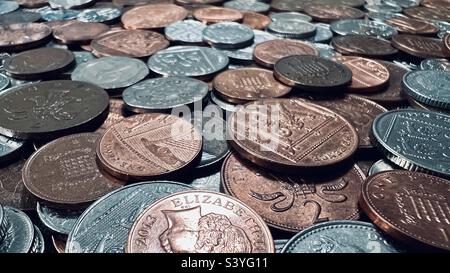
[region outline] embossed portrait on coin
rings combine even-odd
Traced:
[[[160,235],[159,239],[162,247],[166,252],[173,253],[251,253],[251,243],[244,230],[232,224],[226,216],[214,213],[210,213],[205,215],[201,215],[201,206],[183,210],[166,210],[162,211],[167,220],[168,228]]]

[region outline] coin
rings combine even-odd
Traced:
[[[226,112],[234,112],[236,109],[236,105],[232,104],[222,100],[213,93],[215,92],[210,92],[210,100],[216,105]]]
[[[18,9],[19,7],[19,5],[14,1],[1,1],[0,4],[0,14],[4,14],[9,13]]]
[[[227,1],[222,5],[225,7],[247,12],[265,13],[269,10],[270,6],[266,3],[258,1],[250,0],[233,0],[229,1]]]
[[[3,50],[10,51],[25,50],[30,48],[44,44],[48,41],[52,31],[49,27],[42,24],[34,23],[28,23],[24,24],[11,24],[13,25],[0,26],[0,50],[5,51]]]
[[[36,8],[44,6],[48,4],[48,0],[15,0],[18,4],[24,7],[29,8]]]
[[[305,14],[297,12],[279,12],[277,13],[271,13],[270,15],[270,19],[271,17],[272,21],[281,20],[297,20],[301,21],[310,22],[312,21],[312,18],[309,16]]]
[[[407,96],[407,100],[409,104],[409,108],[414,109],[424,110],[441,113],[446,114],[450,114],[450,111],[446,109],[434,107],[420,102],[416,100],[409,96]]]
[[[66,24],[55,28],[53,31],[53,36],[58,40],[65,44],[78,43],[85,43],[89,42],[96,37],[110,29],[107,25],[101,23],[89,22],[90,23],[75,21]]]
[[[221,98],[232,103],[244,103],[250,101],[268,98],[282,97],[291,91],[291,88],[277,81],[274,77],[272,71],[258,68],[241,68],[243,69],[228,70],[221,73],[215,77],[213,83],[214,89]]]
[[[63,235],[68,235],[74,226],[81,214],[82,214],[83,210],[56,209],[45,205],[38,202],[36,210],[39,218],[42,223],[48,228],[53,231]]]
[[[174,22],[182,20],[187,17],[188,11],[182,7],[172,4],[151,4],[133,8],[127,11],[122,15],[121,20],[123,24],[126,29],[150,29],[161,28],[165,27]]]
[[[142,30],[124,30],[103,35],[92,40],[91,44],[90,44],[94,54],[101,57],[108,56],[120,56],[140,58],[147,57],[169,46],[169,41],[166,40],[163,35],[152,31]]]
[[[271,20],[270,18],[265,15],[259,13],[251,12],[245,12],[244,15],[242,23],[254,29],[260,30],[264,29],[270,24]]]
[[[312,4],[304,7],[304,12],[310,16],[315,20],[321,22],[329,23],[333,21],[345,19],[360,19],[365,17],[365,13],[358,9],[353,8],[349,6],[344,5],[322,4]]]
[[[364,0],[315,0],[316,3],[321,4],[329,4],[346,5],[351,7],[360,8],[364,6],[365,2]]]
[[[433,24],[425,21],[416,19],[400,17],[395,17],[390,19],[386,20],[386,23],[396,28],[398,32],[403,33],[421,35],[432,35],[436,34],[439,30],[439,28]]]
[[[406,171],[387,171],[372,176],[367,179],[364,184],[360,201],[361,208],[365,211],[371,220],[381,229],[390,235],[404,242],[417,246],[416,244],[439,248],[445,250],[450,250],[449,233],[449,226],[447,212],[448,205],[450,201],[450,194],[449,181],[444,179],[421,173]]]
[[[335,33],[342,35],[360,35],[373,36],[386,39],[390,39],[392,36],[398,34],[394,27],[384,23],[375,21],[370,21],[363,19],[345,19],[343,20],[335,21],[330,24],[330,29]]]
[[[450,61],[449,61],[446,59],[424,59],[420,64],[420,69],[425,70],[440,70],[450,72]]]
[[[403,109],[388,112],[378,116],[374,121],[372,126],[374,142],[381,152],[393,163],[405,169],[415,171],[421,171],[449,177],[450,175],[450,168],[447,162],[447,154],[450,146],[450,142],[447,136],[449,133],[449,128],[450,116],[429,111],[410,109]]]
[[[318,50],[313,47],[310,43],[300,41],[285,39],[278,39],[259,43],[254,49],[253,55],[254,61],[258,64],[266,67],[273,68],[274,64],[279,60],[284,57],[292,55],[311,55],[318,56],[319,54]]]
[[[174,194],[159,200],[148,207],[139,215],[129,233],[126,248],[126,253],[146,253],[163,252],[176,253],[180,252],[189,253],[259,253],[274,252],[274,245],[269,229],[259,215],[241,201],[225,195],[213,192],[193,190]],[[224,239],[217,241],[211,241],[211,236]]]
[[[313,46],[318,50],[319,54],[320,57],[329,58],[335,57],[337,56],[341,56],[341,54],[335,51],[333,47],[327,44],[318,43],[314,43]]]
[[[439,27],[439,31],[437,35],[439,38],[443,38],[446,34],[450,32],[450,23],[441,21],[433,21],[433,23],[434,23]]]
[[[408,16],[413,18],[427,20],[434,20],[441,21],[450,22],[450,15],[447,10],[443,9],[435,8],[419,7],[421,6],[417,7],[413,7],[403,10],[403,13]]]
[[[300,0],[302,1],[294,0],[273,0],[272,2],[271,0],[270,8],[275,11],[281,12],[285,11],[289,12],[292,11],[297,11],[295,12],[303,11],[306,6],[312,3],[311,2],[310,0]]]
[[[75,66],[63,73],[63,76],[70,78],[70,77],[72,73],[75,69],[79,65],[93,59],[95,59],[95,57],[92,53],[85,51],[72,51],[73,55],[74,53],[75,61]]]
[[[325,91],[338,91],[342,92],[346,86],[350,84],[352,80],[352,71],[345,65],[320,57],[308,55],[291,55],[283,58],[277,61],[274,66],[274,76],[283,83],[306,91],[318,92]]]
[[[221,192],[221,188],[220,190],[221,185],[220,176],[220,172],[214,172],[216,173],[204,175],[203,173],[200,177],[195,177],[187,181],[183,181],[183,183],[185,183],[191,186],[196,189],[201,190],[219,192]]]
[[[281,251],[285,245],[288,241],[288,239],[276,239],[275,241],[274,239],[275,248],[275,252],[277,253],[281,253]]]
[[[207,26],[203,31],[203,40],[210,45],[216,48],[225,49],[231,49],[242,48],[250,45],[253,43],[254,35],[253,31],[248,27],[244,25],[234,22],[220,22]]]
[[[139,214],[148,206],[154,202],[168,195],[178,192],[189,190],[191,187],[187,185],[179,183],[164,181],[154,181],[132,184],[117,190],[106,195],[90,206],[81,216],[72,230],[67,241],[66,253],[121,253],[125,252],[125,246],[127,239],[128,233]]]
[[[308,22],[296,20],[297,19],[279,19],[270,23],[266,28],[268,32],[280,37],[285,38],[300,39],[307,38],[313,36],[316,32],[316,26]]]
[[[76,17],[78,21],[85,22],[111,23],[115,21],[119,18],[121,14],[121,10],[117,8],[113,7],[105,7],[101,8],[98,8],[86,9],[80,12]]]
[[[450,51],[450,34],[448,34],[444,36],[443,39],[444,45],[449,53]]]
[[[441,40],[433,38],[426,37],[414,35],[403,34],[399,34],[392,38],[392,45],[396,48],[410,55],[420,58],[445,58],[450,57],[450,53],[444,52],[444,46]]]
[[[0,15],[0,25],[20,24],[23,23],[32,23],[37,21],[41,19],[41,15],[39,13],[27,11],[19,10],[9,13]]]
[[[66,241],[62,236],[51,235],[51,239],[55,250],[56,250],[57,253],[65,253]]]
[[[344,56],[333,57],[333,61],[337,61],[347,66],[352,72],[352,82],[347,88],[349,92],[362,93],[371,92],[379,90],[386,86],[388,84],[390,76],[389,71],[384,65],[376,61],[370,59],[358,57]]]
[[[81,64],[72,72],[71,79],[74,81],[82,81],[94,84],[105,89],[115,89],[128,87],[140,81],[148,75],[149,71],[144,62],[133,58],[118,56],[110,56],[97,59],[94,59]]]
[[[334,99],[318,99],[310,101],[333,111],[347,119],[354,127],[358,133],[359,139],[359,149],[364,149],[373,148],[370,137],[371,129],[371,124],[376,117],[381,114],[387,112],[387,109],[367,99],[354,95],[346,95],[346,97]]]
[[[41,13],[42,19],[48,22],[63,21],[61,22],[66,23],[66,20],[70,20],[75,19],[80,12],[79,10],[62,9],[54,10],[50,8],[47,9],[39,12]]]
[[[422,0],[420,4],[423,6],[431,8],[435,8],[450,9],[450,1],[446,0]]]
[[[347,159],[356,151],[358,144],[358,134],[352,125],[346,120],[337,114],[321,106],[297,99],[267,99],[246,104],[246,108],[240,108],[228,118],[228,128],[230,136],[230,143],[241,156],[260,166],[277,171],[312,171],[319,168],[334,165]]]
[[[15,208],[11,207],[4,207],[4,223],[4,229],[5,227],[3,240],[0,243],[0,253],[28,253],[32,245],[34,236],[34,228],[33,224],[27,215],[23,212]]]
[[[185,46],[174,46],[158,52],[149,58],[148,63],[148,67],[155,73],[165,76],[188,76],[192,77],[207,76],[219,72],[227,67],[229,60],[225,54],[217,50],[205,47]]]
[[[398,53],[398,50],[392,47],[390,42],[386,40],[380,38],[368,36],[360,35],[349,35],[343,36],[334,37],[331,44],[337,51],[343,54],[348,55],[353,55],[372,58],[388,58]]]
[[[70,8],[78,9],[86,7],[92,5],[94,1],[92,0],[48,0],[49,3],[52,8],[57,8],[72,9]]]
[[[358,199],[365,176],[357,166],[346,168],[330,175],[324,175],[319,178],[306,176],[290,176],[275,172],[270,172],[260,168],[256,168],[252,165],[240,159],[232,153],[226,159],[222,167],[221,176],[222,185],[226,192],[250,206],[264,219],[269,226],[292,232],[297,232],[322,221],[359,219]]]
[[[193,15],[195,19],[204,23],[209,23],[209,24],[213,23],[224,22],[238,22],[242,20],[244,16],[240,11],[233,9],[226,8],[220,7],[207,7],[203,8],[195,9]]]
[[[381,172],[395,170],[399,168],[388,161],[384,159],[381,159],[377,161],[370,167],[368,174],[368,176],[372,176],[373,175]]]
[[[39,228],[35,225],[34,226],[34,233],[33,242],[31,247],[28,253],[44,253],[45,249],[45,242],[42,234]]]
[[[402,12],[402,8],[399,6],[395,4],[379,3],[375,3],[377,4],[365,4],[364,7],[367,11],[373,12],[390,13],[398,13]]]
[[[202,144],[201,136],[190,123],[175,116],[164,114],[151,113],[129,117],[109,128],[102,136],[97,147],[97,160],[101,167],[110,174],[123,180],[143,180],[150,179],[175,172],[187,167],[200,155]],[[142,133],[136,134],[137,130]]]
[[[186,20],[182,21],[178,21],[171,24],[166,27],[164,31],[166,37],[169,41],[181,43],[199,44],[203,43],[203,30],[207,27],[203,23],[193,20]]]
[[[375,226],[369,223],[357,221],[332,221],[324,223],[318,224],[307,229],[297,234],[287,242],[281,253],[396,253],[401,252],[398,248],[393,245],[388,240]]]
[[[4,163],[16,158],[20,155],[23,150],[25,146],[25,142],[21,140],[11,138],[0,135],[0,164]]]
[[[207,95],[209,90],[208,84],[199,80],[186,77],[165,77],[163,78],[158,78],[145,80],[125,89],[122,95],[126,108],[133,112],[139,113],[154,112],[169,111],[174,108],[193,104],[197,102],[202,102]]]

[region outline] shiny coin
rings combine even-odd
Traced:
[[[369,176],[382,172],[386,171],[390,171],[398,169],[399,168],[388,161],[384,159],[383,159],[376,161],[370,168],[367,175]]]
[[[86,9],[81,12],[77,15],[77,20],[83,22],[91,22],[110,23],[116,20],[120,17],[121,13],[121,10],[117,8],[112,8],[106,7],[104,8],[100,8]]]
[[[278,13],[271,13],[270,15],[270,19],[271,17],[272,21],[281,20],[296,20],[308,22],[312,21],[312,19],[310,16],[297,12],[280,12]]]
[[[317,23],[316,25],[315,23],[316,31],[315,35],[306,39],[302,39],[305,41],[308,41],[314,43],[327,43],[332,40],[333,34],[329,27],[329,25],[322,23]]]
[[[440,70],[450,72],[450,61],[449,61],[446,59],[424,59],[420,64],[420,69],[425,70]]]
[[[313,36],[316,32],[316,26],[310,23],[303,21],[292,19],[280,19],[275,21],[274,21],[267,26],[267,31],[271,33],[280,37],[287,38],[298,39],[307,38]]]
[[[57,253],[65,253],[66,241],[66,240],[63,236],[51,235],[51,238],[53,245],[54,248]]]
[[[221,99],[215,95],[214,96],[214,92],[210,92],[210,98],[212,102],[224,111],[227,112],[234,112],[236,109],[236,105],[234,104],[229,103]]]
[[[379,4],[368,4],[364,5],[364,8],[368,11],[372,12],[391,13],[398,13],[402,12],[402,8],[399,6],[395,4],[391,4],[381,3]]]
[[[53,35],[56,39],[65,44],[78,43],[86,43],[97,37],[101,34],[104,33],[110,29],[107,25],[100,23],[88,22],[90,23],[75,21],[73,21],[68,23],[61,26],[57,27],[53,30]]]
[[[11,207],[4,207],[4,234],[3,239],[0,243],[0,253],[28,253],[32,246],[34,237],[34,228],[33,224],[27,215],[23,212],[15,208]]]
[[[4,14],[9,13],[18,9],[19,7],[19,5],[14,1],[1,1],[0,4],[0,14]]]
[[[41,19],[41,15],[39,13],[26,11],[19,10],[9,13],[0,15],[0,25],[20,24],[23,23],[32,23],[37,21]]]
[[[0,74],[0,91],[5,89],[10,85],[10,81],[8,77],[5,75],[1,73]],[[3,67],[2,68],[3,70]]]
[[[148,207],[141,213],[132,227],[129,234],[126,247],[126,253],[182,253],[261,253],[274,252],[274,247],[272,237],[268,228],[260,216],[245,204],[238,200],[222,194],[212,192],[195,190],[174,194],[159,200]],[[214,245],[210,240],[211,233],[224,239]],[[222,231],[215,228],[218,224],[222,227]],[[150,218],[153,225],[147,224]]]
[[[64,235],[68,235],[73,228],[78,219],[83,211],[81,210],[71,210],[57,209],[44,205],[46,204],[37,203],[37,207],[36,210],[39,218],[44,225],[51,230]]]
[[[35,224],[34,226],[34,233],[33,242],[31,247],[28,253],[44,253],[45,249],[45,243],[44,238],[41,231],[40,230]]]
[[[398,53],[398,50],[391,46],[391,44],[389,41],[379,38],[369,36],[359,35],[348,35],[344,36],[334,37],[331,44],[337,51],[345,55],[355,55],[364,57],[379,58],[388,58]]]
[[[179,6],[172,4],[150,4],[152,5],[147,5],[133,8],[129,10],[122,15],[121,20],[123,24],[126,29],[148,29],[163,28],[169,25],[174,22],[182,20],[186,18],[188,14],[187,10]]]
[[[396,28],[398,32],[402,33],[420,35],[434,35],[440,30],[437,26],[431,23],[421,20],[409,18],[401,17],[394,17],[387,20],[386,19],[386,23]]]
[[[427,0],[422,1],[412,0],[383,0],[382,2],[386,4],[392,5],[396,5],[401,7],[404,8],[414,7],[419,5],[419,1],[420,2],[424,3],[423,2]]]
[[[226,8],[220,7],[207,7],[205,8],[201,8],[194,10],[193,15],[195,19],[204,23],[209,23],[209,24],[213,23],[226,22],[238,22],[242,20],[244,16],[240,11],[233,9]]]
[[[336,51],[335,51],[333,47],[329,45],[320,43],[314,43],[313,46],[318,50],[320,58],[321,57],[326,58],[330,58],[340,56],[342,55]]]
[[[230,8],[242,11],[249,12],[265,13],[269,10],[270,6],[266,3],[254,0],[232,0],[224,3],[224,7]]]
[[[92,4],[93,4],[94,1],[92,0],[48,0],[51,7],[54,8],[59,8],[70,9],[72,8],[77,9],[86,7]]]
[[[188,184],[194,188],[200,190],[208,191],[221,192],[221,188],[220,190],[221,185],[220,176],[220,172],[217,172],[210,175],[203,175],[199,177],[194,178],[189,181],[185,181],[183,182]]]
[[[198,44],[203,43],[203,30],[207,27],[200,22],[193,20],[185,20],[183,21],[178,21],[171,24],[166,27],[164,32],[166,37],[169,41],[181,43],[187,43]]]
[[[365,17],[365,13],[358,9],[352,8],[353,7],[342,5],[312,4],[305,7],[304,12],[311,16],[315,20],[321,22],[329,23],[334,21],[346,19],[360,19]]]
[[[81,12],[79,10],[63,9],[54,10],[49,8],[50,9],[48,9],[44,11],[40,11],[43,20],[48,21],[46,22],[61,21],[76,19],[77,15]]]
[[[278,240],[274,240],[275,248],[275,252],[277,253],[281,253],[282,248],[283,249],[285,245],[288,241],[287,239],[276,239]]]
[[[335,21],[330,24],[330,29],[335,33],[342,35],[352,35],[350,34],[359,35],[364,35],[378,37],[386,39],[390,39],[392,36],[398,34],[394,27],[381,22],[364,20],[362,19],[346,19],[344,20]]]
[[[254,35],[252,30],[248,27],[244,25],[238,23],[232,22],[222,22],[207,26],[203,31],[203,40],[207,43],[217,48],[226,49],[232,49],[245,47],[250,45],[253,43]]]
[[[0,135],[0,163],[3,163],[15,158],[19,156],[21,152],[25,145],[25,142],[21,140],[11,138]]]
[[[32,23],[28,23],[24,24],[17,24],[2,26],[0,26],[0,50],[5,50],[12,51],[23,50],[38,46],[44,44],[49,41],[50,36],[52,31],[49,27],[42,24]]]
[[[392,37],[392,45],[396,48],[410,55],[420,58],[445,58],[450,57],[450,52],[445,52],[444,45],[440,39],[426,37],[415,35],[402,34]]]
[[[267,16],[259,13],[251,12],[244,12],[244,17],[242,22],[243,24],[248,26],[253,29],[259,30],[263,30],[264,29],[271,23],[271,19]]]
[[[414,7],[406,9],[403,11],[405,15],[418,19],[427,20],[432,20],[450,22],[450,13],[448,13],[448,10],[436,8],[430,8],[424,7],[418,6],[420,7]]]

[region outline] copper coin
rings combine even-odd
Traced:
[[[449,220],[450,206],[450,181],[437,177],[422,173],[407,171],[388,171],[373,175],[366,180],[363,186],[362,195],[360,199],[361,208],[365,211],[371,220],[381,229],[393,237],[410,244],[415,245],[421,245],[434,247],[449,251],[450,249],[450,224]]]
[[[349,122],[339,115],[321,106],[297,99],[266,99],[247,104],[232,114],[228,122],[228,126],[230,137],[230,143],[239,153],[243,157],[260,166],[277,171],[312,171],[322,167],[334,165],[347,159],[356,151],[359,141],[357,131]]]
[[[18,4],[24,7],[29,8],[35,8],[42,7],[48,4],[48,0],[15,0]]]
[[[274,245],[271,233],[261,217],[247,205],[236,199],[220,193],[194,190],[173,194],[154,203],[142,212],[134,223],[130,231],[126,247],[126,253],[239,253],[274,253]]]
[[[27,161],[22,171],[23,180],[25,185],[30,192],[40,199],[51,203],[55,205],[83,205],[94,201],[106,194],[124,185],[124,183],[103,175],[98,168],[96,162],[96,145],[100,135],[95,133],[83,133],[62,137],[47,144],[34,153]]]
[[[446,58],[450,57],[450,53],[445,52],[443,42],[439,39],[420,36],[414,35],[400,34],[393,37],[391,42],[394,47],[410,55],[421,58]]]
[[[254,48],[253,57],[254,61],[258,64],[266,67],[273,68],[274,64],[280,59],[287,56],[294,55],[311,55],[318,56],[319,54],[318,50],[311,44],[306,42],[296,40],[286,39],[278,39],[274,40],[270,40],[259,44]]]
[[[111,127],[104,133],[97,147],[97,155],[98,163],[109,173],[114,176],[124,180],[148,180],[163,175],[175,172],[190,165],[200,154],[202,146],[202,138],[191,123],[172,115],[152,113],[133,116],[125,119]]]
[[[217,75],[214,79],[213,86],[220,98],[232,103],[240,103],[267,98],[271,98],[282,97],[291,91],[291,88],[277,81],[274,77],[272,71],[258,68],[242,68],[240,69],[228,70]]]
[[[65,44],[80,43],[86,43],[90,41],[103,33],[107,32],[110,28],[106,25],[102,23],[90,22],[82,22],[74,20],[53,29],[53,34],[54,38]]]
[[[430,8],[435,8],[450,9],[450,0],[423,0],[419,3],[423,6]]]
[[[245,12],[244,15],[243,21],[242,23],[252,28],[253,29],[261,30],[266,28],[272,21],[268,16],[259,13],[251,12]]]
[[[152,4],[136,7],[126,12],[122,15],[121,20],[123,24],[126,29],[150,29],[161,28],[165,27],[174,22],[182,20],[187,17],[188,11],[182,7],[172,4]]]
[[[43,24],[35,23],[27,23],[23,24],[15,24],[3,26],[0,26],[0,50],[13,51],[23,50],[38,46],[43,44],[49,41],[52,32],[51,28]]]
[[[193,16],[198,20],[208,24],[228,21],[237,22],[241,21],[243,18],[243,14],[239,11],[234,9],[219,7],[205,7],[207,8],[202,8],[194,10]]]
[[[290,176],[280,173],[271,172],[261,168],[257,168],[231,153],[226,159],[222,167],[221,176],[222,184],[226,192],[242,201],[256,211],[270,226],[292,232],[297,232],[320,222],[336,220],[353,220],[359,218],[358,199],[365,176],[358,166],[354,166],[335,173],[312,177],[304,176]]]
[[[65,253],[66,241],[61,237],[63,236],[51,235],[52,242],[55,250],[56,250],[57,253]]]
[[[162,35],[156,32],[145,30],[124,30],[122,31],[117,31],[104,35],[95,39],[91,42],[91,46],[95,55],[103,57],[106,56],[122,56],[140,58],[149,56],[169,46],[169,41]]]
[[[6,72],[14,78],[30,80],[31,79],[39,79],[50,76],[57,75],[71,68],[75,63],[75,58],[72,52],[68,50],[57,48],[50,48],[45,47],[26,51],[18,54],[5,61],[3,66]]]
[[[106,119],[102,125],[96,131],[97,133],[101,133],[103,134],[107,129],[116,124],[120,122],[128,116],[125,112],[125,110],[124,103],[122,99],[115,99],[111,98],[109,102],[109,113]]]
[[[333,57],[333,60],[340,62],[348,67],[352,72],[352,80],[351,84],[347,87],[349,92],[362,93],[370,92],[382,89],[388,83],[390,76],[389,72],[385,66],[378,62],[370,59],[360,57],[342,56]]]
[[[415,19],[404,17],[395,17],[388,19],[384,22],[396,28],[397,32],[403,33],[419,35],[432,35],[436,34],[439,30],[439,28],[433,24],[422,20]]]
[[[365,13],[358,9],[349,6],[343,5],[321,4],[312,4],[305,7],[304,12],[310,16],[315,20],[321,22],[329,23],[333,21],[345,19],[360,19],[365,17]]]
[[[446,34],[443,38],[443,41],[447,51],[448,52],[450,53],[450,33]]]
[[[348,35],[346,36],[342,36],[334,37],[331,44],[335,49],[337,51],[345,55],[353,55],[365,57],[376,58],[388,58],[398,53],[398,50],[392,47],[390,42],[386,40],[379,38],[371,36],[359,35]]]
[[[318,99],[311,102],[321,105],[337,113],[347,119],[354,127],[358,133],[359,137],[359,148],[362,149],[373,148],[370,137],[372,123],[375,118],[388,110],[376,103],[364,98],[354,95],[346,95],[345,97],[336,99]]]
[[[450,14],[447,9],[431,8],[424,7],[418,6],[420,7],[414,7],[408,8],[403,10],[403,13],[408,16],[418,19],[427,20],[432,20],[450,22]]]

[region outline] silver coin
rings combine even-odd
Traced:
[[[368,175],[371,176],[371,175],[385,171],[395,170],[399,168],[390,162],[384,159],[380,159],[382,160],[379,160],[372,165],[368,172]]]
[[[334,47],[331,46],[327,44],[317,43],[313,43],[314,47],[319,51],[319,55],[320,57],[329,58],[338,57],[336,56],[341,56],[341,54],[339,52],[335,51]]]
[[[210,191],[221,192],[220,190],[221,186],[220,177],[221,176],[220,172],[219,172],[212,173],[214,174],[193,178],[192,180],[185,182],[196,189]]]
[[[24,147],[25,141],[11,138],[1,135],[0,136],[0,163],[4,162],[10,159],[15,155],[19,153],[22,148]]]
[[[439,27],[439,31],[437,35],[438,37],[442,39],[445,35],[445,34],[450,33],[450,23],[441,21],[430,21]]]
[[[10,84],[10,82],[9,77],[4,74],[0,73],[0,91],[6,89]]]
[[[39,218],[44,225],[51,230],[60,234],[68,235],[83,211],[79,210],[69,210],[55,209],[47,206],[38,202],[36,210]]]
[[[316,31],[316,25],[307,22],[296,20],[281,19],[283,20],[278,20],[271,23],[267,26],[267,31],[271,33],[280,37],[287,38],[300,39],[310,37],[315,35]]]
[[[235,9],[242,11],[252,12],[263,13],[267,12],[270,8],[270,5],[267,4],[256,0],[231,0],[233,1],[228,1],[223,4],[224,7]]]
[[[81,12],[77,15],[77,20],[83,22],[101,22],[105,23],[113,21],[119,18],[121,14],[121,10],[117,8],[114,8],[106,7],[104,8],[86,9]]]
[[[400,60],[395,60],[392,62],[408,70],[417,70],[419,67],[415,64],[408,62]]]
[[[150,57],[148,61],[148,67],[155,73],[165,76],[189,76],[193,77],[210,75],[218,72],[226,68],[229,62],[229,58],[222,52],[207,47],[187,46],[174,46],[160,51]]]
[[[301,21],[310,22],[312,21],[312,18],[309,16],[308,15],[297,12],[280,12],[276,13],[271,13],[270,15],[270,19],[271,17],[272,21],[288,19],[289,20],[297,20]]]
[[[203,42],[203,31],[207,26],[198,21],[194,20],[185,20],[181,21],[175,22],[169,25],[165,29],[165,35],[168,40],[173,42],[188,43],[194,43],[198,44]]]
[[[346,19],[333,22],[330,25],[330,29],[335,33],[341,35],[351,35],[351,34],[372,36],[379,37],[386,39],[390,39],[392,36],[398,34],[395,28],[391,26],[381,22],[375,21],[370,21],[362,19]]]
[[[367,16],[371,19],[375,21],[381,22],[385,22],[386,20],[398,17],[407,18],[409,17],[399,13],[387,13],[373,12],[369,12]]]
[[[72,73],[71,78],[74,81],[82,81],[98,85],[100,87],[106,89],[111,89],[124,88],[132,85],[138,82],[147,76],[149,72],[148,68],[145,63],[137,59],[126,57],[112,56],[90,60],[80,64],[76,67]]]
[[[207,43],[217,48],[226,49],[233,49],[245,47],[253,44],[254,34],[251,28],[247,26],[234,22],[221,22],[207,26],[203,31],[203,40]]]
[[[4,14],[9,13],[18,9],[19,7],[18,3],[14,1],[0,1],[0,14]]]
[[[150,112],[167,111],[174,108],[192,104],[196,102],[201,102],[207,96],[209,89],[208,84],[199,80],[187,77],[181,77],[176,76],[172,77],[165,77],[145,80],[125,89],[122,95],[126,108],[132,112],[141,113]]]
[[[368,4],[364,5],[364,8],[368,11],[372,12],[387,13],[398,13],[402,12],[402,8],[399,6],[395,4],[379,3],[381,4]]]
[[[235,112],[236,110],[236,105],[231,104],[222,100],[215,95],[214,96],[214,92],[210,92],[210,98],[213,103],[220,107],[223,111],[228,112]]]
[[[81,216],[73,229],[69,235],[66,247],[66,253],[124,253],[128,234],[134,222],[143,210],[151,204],[159,199],[174,193],[192,189],[193,188],[185,184],[163,181],[156,181],[152,182],[145,182],[133,184],[119,189],[108,194],[91,205]]]
[[[62,8],[66,9],[75,8],[80,8],[90,4],[93,3],[93,0],[49,0],[48,2],[52,8]]]
[[[43,20],[48,21],[59,21],[76,19],[78,15],[80,12],[79,10],[67,9],[56,9],[56,10],[46,7],[47,9],[40,11],[39,11],[41,15]]]
[[[318,23],[314,24],[316,27],[316,31],[315,35],[311,37],[306,39],[301,39],[307,41],[314,43],[327,43],[332,39],[333,35],[328,24],[321,23]]]
[[[0,203],[0,245],[2,241],[4,236],[4,224],[6,224],[6,220],[5,223],[3,222],[4,218],[4,210],[2,205]]]
[[[75,57],[75,65],[69,70],[63,73],[63,75],[71,75],[72,73],[75,69],[77,67],[81,64],[97,58],[91,53],[86,51],[72,51]]]
[[[32,245],[28,253],[44,253],[45,249],[45,242],[42,234],[39,228],[35,225],[34,226],[34,236]]]
[[[39,13],[35,12],[28,11],[22,10],[19,10],[4,14],[0,14],[0,25],[20,24],[21,23],[30,23],[35,22],[41,19],[41,15]]]
[[[276,253],[281,253],[282,250],[286,244],[289,240],[285,239],[280,239],[278,240],[274,240],[275,248]]]
[[[34,227],[31,221],[27,215],[21,211],[15,208],[11,207],[4,207],[4,234],[3,239],[0,243],[0,253],[28,253],[32,245],[34,237]]]
[[[419,5],[420,1],[421,0],[382,0],[381,3],[383,3],[391,5],[396,5],[401,7],[404,8],[414,7]]]
[[[449,61],[446,59],[424,59],[420,64],[420,69],[425,70],[440,70],[450,72],[450,61]]]

